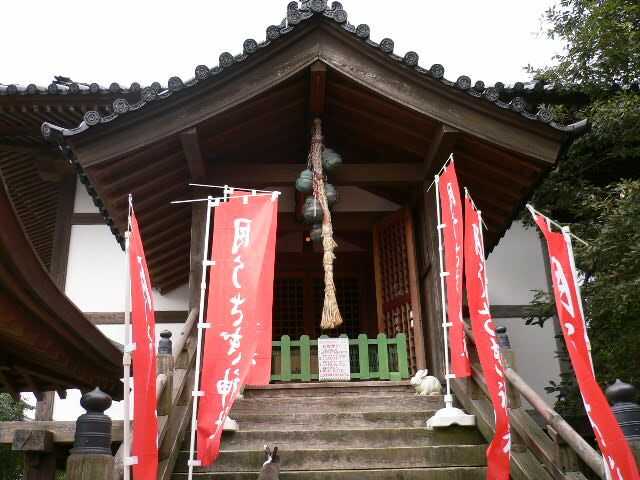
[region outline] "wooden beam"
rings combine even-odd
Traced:
[[[454,149],[461,136],[460,132],[456,129],[443,124],[438,129],[431,143],[428,151],[425,157],[424,164],[424,177],[429,178],[442,166]]]
[[[102,214],[96,212],[94,213],[73,213],[71,217],[71,225],[105,225],[105,220]]]
[[[0,369],[0,382],[3,386],[4,384],[4,388],[16,402],[20,399],[20,392],[14,384],[9,378],[8,376],[3,373],[2,369]]]
[[[59,444],[70,444],[74,442],[76,423],[75,421],[32,421],[28,422],[20,421],[14,421],[12,422],[0,422],[0,444],[12,444],[14,440],[16,432],[28,430],[39,431],[47,431],[52,433],[54,443]],[[112,442],[121,442],[123,437],[123,422],[120,420],[113,420],[111,430]]]
[[[415,163],[375,163],[351,164],[347,163],[340,166],[331,176],[332,184],[339,185],[396,184],[419,183],[423,178],[423,165]],[[218,180],[227,184],[239,184],[252,186],[275,185],[293,185],[301,170],[306,167],[301,164],[268,164],[228,164],[218,165],[210,171],[210,178],[214,181]]]
[[[206,181],[207,175],[207,165],[202,154],[200,146],[199,136],[197,128],[191,128],[180,133],[179,136],[183,151],[187,162],[191,180],[194,182],[202,182]]]
[[[325,109],[326,87],[327,68],[325,64],[319,61],[317,61],[310,66],[309,97],[309,112],[312,118],[317,117],[321,117],[324,113]]]
[[[56,216],[56,225],[54,234],[50,272],[55,282],[63,292],[65,287],[72,222],[76,188],[76,175],[67,175],[62,181],[59,186],[60,190],[60,194]],[[101,223],[105,223],[103,219]]]
[[[86,312],[85,315],[94,325],[118,325],[124,323],[124,312]],[[156,323],[160,324],[167,323],[184,323],[187,317],[188,311],[155,311],[155,317]]]
[[[332,212],[332,221],[335,232],[343,232],[372,231],[374,224],[390,213],[388,212]],[[311,229],[311,225],[306,224],[296,221],[292,213],[282,213],[278,215],[278,233],[303,232],[307,232]]]

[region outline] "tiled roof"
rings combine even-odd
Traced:
[[[472,82],[469,76],[461,75],[455,81],[445,78],[445,69],[440,63],[433,64],[428,68],[421,65],[416,51],[410,51],[401,56],[394,52],[394,41],[390,38],[384,38],[378,43],[370,39],[371,29],[367,24],[354,25],[350,22],[347,13],[340,2],[334,1],[329,7],[326,0],[307,0],[302,2],[293,1],[288,4],[286,17],[278,24],[270,25],[266,30],[266,38],[262,43],[250,38],[244,41],[241,53],[235,55],[228,52],[221,53],[216,66],[199,65],[195,68],[193,77],[187,80],[175,76],[168,79],[164,87],[158,81],[142,89],[136,82],[126,90],[114,82],[108,89],[95,84],[82,84],[60,77],[47,88],[47,93],[52,94],[114,93],[121,92],[121,96],[114,100],[111,107],[102,111],[92,110],[85,113],[83,121],[75,128],[64,129],[50,124],[43,124],[43,135],[50,136],[52,128],[67,136],[82,132],[95,125],[109,123],[126,114],[143,108],[150,103],[161,101],[184,89],[196,88],[220,75],[286,36],[310,20],[319,17],[331,22],[369,47],[382,52],[392,61],[413,71],[416,75],[438,81],[444,86],[464,92],[477,101],[492,102],[497,108],[516,112],[530,120],[544,123],[562,131],[568,128],[555,122],[551,110],[538,104],[542,93],[554,89],[543,82],[517,82],[506,87],[501,81],[490,87],[481,81]],[[37,94],[42,91],[33,85],[23,88],[13,85],[0,87],[0,94],[11,95]],[[531,105],[530,98],[536,98],[535,102]]]

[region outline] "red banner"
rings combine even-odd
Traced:
[[[573,257],[570,245],[570,239],[567,233],[552,232],[546,218],[536,214],[534,219],[546,238],[550,262],[556,309],[571,362],[574,369],[584,405],[607,469],[607,477],[616,480],[636,480],[640,478],[634,457],[602,390],[596,380],[592,366],[588,345],[589,345],[575,271],[573,267]]]
[[[129,247],[129,262],[131,285],[131,308],[132,340],[136,346],[132,356],[134,386],[133,439],[131,455],[138,458],[137,464],[133,465],[133,479],[138,480],[157,480],[158,450],[157,446],[158,426],[156,404],[156,384],[155,319],[150,280],[142,242],[135,214],[131,214],[131,231]]]
[[[472,329],[479,358],[493,405],[495,417],[495,435],[487,451],[488,466],[486,478],[492,480],[510,480],[510,452],[511,440],[506,385],[503,362],[499,346],[496,340],[495,326],[490,313],[484,245],[483,241],[481,217],[469,196],[465,196],[465,240],[464,244],[466,288]]]
[[[278,212],[277,207],[272,210],[272,220],[271,227],[268,234],[267,245],[263,261],[263,266],[261,270],[261,276],[260,285],[264,285],[265,289],[260,294],[258,300],[261,304],[258,311],[262,313],[257,319],[257,344],[254,364],[250,370],[246,382],[247,385],[269,385],[271,377],[272,341],[272,324],[273,292],[275,257],[275,248],[277,224],[277,216]]]
[[[463,248],[463,233],[462,208],[459,189],[453,159],[444,170],[439,180],[438,191],[440,199],[441,219],[444,242],[445,268],[448,273],[446,280],[447,308],[448,318],[451,325],[449,329],[449,340],[451,355],[451,366],[452,372],[458,378],[470,376],[471,372],[462,317]]]
[[[259,298],[266,292],[273,292],[273,276],[261,273],[266,267],[265,258],[275,258],[273,253],[266,253],[268,247],[274,250],[276,241],[270,242],[277,203],[275,196],[257,196],[234,197],[216,208],[213,235],[212,259],[215,263],[210,270],[210,275],[206,317],[210,327],[206,330],[201,378],[201,389],[204,395],[200,398],[197,423],[197,457],[203,465],[209,465],[217,459],[224,422],[247,377],[257,351],[258,339],[258,319],[263,319],[270,315],[271,306]]]

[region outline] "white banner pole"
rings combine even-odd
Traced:
[[[130,266],[129,254],[131,227],[132,199],[131,194],[129,194],[129,202],[128,225],[125,235],[125,253],[124,257],[125,269],[125,287],[124,310],[125,315],[124,330],[124,349],[123,356],[124,378],[124,385],[123,406],[124,410],[123,429],[123,466],[124,480],[128,480],[131,478],[130,467],[133,464],[131,460],[130,407],[131,381],[131,353],[133,350],[131,342],[131,333],[130,329],[131,319],[131,289]]]
[[[578,280],[571,238],[572,236],[570,229],[568,226],[561,227],[564,239],[566,243],[569,255],[569,259],[572,271],[574,282],[576,286],[576,291],[578,307],[582,318],[585,340],[587,347],[591,369],[595,376],[595,372],[591,352],[591,346],[587,331],[586,321],[586,317],[584,316],[583,305],[580,288]]]
[[[202,259],[202,268],[200,289],[199,310],[199,317],[197,327],[197,338],[194,389],[192,393],[192,414],[190,444],[190,451],[188,463],[188,479],[193,480],[193,467],[201,465],[199,461],[195,459],[195,445],[197,426],[197,416],[198,398],[204,393],[199,390],[200,386],[201,355],[202,349],[203,329],[207,328],[211,325],[204,323],[204,313],[206,289],[206,281],[207,267],[214,264],[207,258],[209,247],[209,238],[212,203],[213,199],[210,195],[207,200],[206,216],[205,221],[204,245]]]
[[[456,377],[450,373],[449,349],[448,342],[448,330],[451,324],[447,319],[447,310],[445,292],[445,278],[448,274],[444,269],[443,241],[442,238],[443,235],[442,230],[448,226],[442,223],[439,194],[439,175],[435,175],[435,193],[436,199],[437,221],[440,280],[442,313],[443,341],[444,345],[445,369],[446,393],[444,399],[446,408],[451,408],[453,400],[451,390],[450,379]]]
[[[437,427],[447,427],[452,425],[469,426],[475,425],[475,416],[467,414],[459,408],[453,407],[453,396],[451,392],[451,379],[456,378],[456,376],[450,372],[450,358],[448,338],[448,334],[449,328],[453,325],[447,319],[447,308],[445,292],[445,277],[451,273],[444,271],[444,256],[443,235],[442,230],[448,226],[442,223],[442,219],[439,194],[439,187],[440,177],[437,173],[434,180],[436,201],[437,219],[438,243],[440,274],[443,337],[445,364],[445,372],[446,392],[444,398],[445,407],[438,410],[426,423],[427,429],[431,430]],[[453,159],[451,155],[448,159]]]

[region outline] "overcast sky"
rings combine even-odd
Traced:
[[[240,53],[245,38],[264,40],[267,25],[279,23],[285,15],[287,0],[215,1],[184,0],[177,2],[138,0],[99,2],[80,0],[66,0],[61,3],[32,0],[28,3],[11,1],[2,3],[0,83],[37,84],[48,86],[54,75],[64,75],[81,82],[97,82],[106,86],[114,80],[128,86],[133,80],[145,85],[159,80],[164,86],[170,76],[177,75],[184,79],[192,78],[196,64],[217,65],[219,54],[225,51]],[[462,73],[487,83],[525,81],[529,78],[522,68],[528,64],[539,66],[550,63],[552,56],[560,51],[559,43],[547,39],[541,30],[542,13],[554,0],[486,0],[481,3],[468,0],[343,0],[343,5],[352,24],[367,23],[371,27],[372,38],[378,41],[387,36],[395,40],[396,54],[415,49],[419,54],[422,67],[441,62],[445,67],[445,77],[454,80]]]

